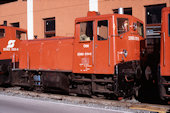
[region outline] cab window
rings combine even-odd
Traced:
[[[97,32],[97,39],[100,40],[107,40],[108,38],[108,20],[104,20],[102,21],[98,21]]]
[[[168,32],[170,38],[170,13],[168,16]]]
[[[93,40],[93,21],[89,21],[87,22],[81,22],[80,25],[80,41],[89,41]]]
[[[26,36],[26,32],[22,31],[16,30],[16,38],[18,38],[20,40],[26,40],[27,39]]]
[[[140,36],[144,37],[144,35],[143,24],[139,22],[137,22],[137,31]]]
[[[5,29],[0,29],[0,38],[6,37],[5,36]]]
[[[118,35],[122,34],[128,31],[129,31],[129,20],[126,18],[118,18],[117,21],[117,23]]]

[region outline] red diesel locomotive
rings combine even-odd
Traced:
[[[169,50],[170,44],[170,7],[168,8],[164,8],[162,11],[162,24],[161,28],[162,26],[161,35],[161,42],[160,59],[160,69],[159,69],[160,71],[158,75],[161,75],[158,78],[158,84],[159,86],[161,99],[166,100],[170,100],[170,54]]]
[[[26,31],[22,29],[18,28],[4,26],[0,26],[0,85],[7,84],[8,84],[12,81],[10,81],[11,69],[12,65],[14,68],[15,66],[18,67],[19,49],[19,45],[21,41],[22,40],[26,40]],[[12,58],[15,59],[14,64],[12,64]]]
[[[157,87],[148,86],[144,87],[145,93],[149,93],[146,87],[150,90],[149,87],[152,89],[157,88],[159,92],[157,92],[162,100],[170,100],[170,64],[169,60],[170,55],[168,51],[169,47],[170,29],[170,8],[164,8],[162,11],[162,24],[160,58],[158,63],[150,61],[153,58],[144,57],[145,49],[145,40],[143,30],[143,23],[139,20],[131,16],[127,15],[114,14],[110,15],[99,15],[94,12],[89,12],[87,17],[79,18],[75,21],[75,37],[54,37],[46,39],[27,40],[26,35],[26,31],[22,29],[12,27],[0,26],[0,85],[9,83],[20,86],[32,89],[49,90],[60,90],[69,93],[88,95],[104,96],[120,97],[130,97],[139,91],[140,84],[147,84],[141,78],[143,68],[143,74],[146,80],[150,80]],[[152,64],[148,65],[147,61]]]
[[[163,8],[162,13],[161,33],[160,45],[160,49],[155,53],[157,54],[148,54],[146,51],[142,61],[143,73],[141,85],[142,86],[140,92],[142,98],[141,99],[145,101],[152,100],[156,100],[156,101],[161,99],[161,100],[165,101],[165,102],[170,100],[170,59],[169,61],[170,55],[169,51],[170,41],[170,7],[165,7],[167,8]]]
[[[89,12],[87,17],[79,18],[75,20],[75,37],[54,37],[47,39],[25,40],[20,43],[19,53],[19,68],[13,67],[12,78],[12,85],[18,85],[24,87],[28,87],[33,89],[48,90],[60,90],[64,92],[69,93],[92,96],[91,95],[97,96],[116,97],[131,97],[138,89],[141,76],[140,57],[141,51],[145,48],[139,45],[145,41],[143,30],[143,23],[138,19],[132,16],[128,15],[114,14],[106,15],[99,15],[95,12]],[[17,61],[18,59],[12,59]]]

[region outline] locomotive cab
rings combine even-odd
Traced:
[[[139,20],[131,16],[127,15],[122,15],[116,14],[114,15],[104,15],[100,16],[100,15],[93,16],[82,18],[78,18],[76,21],[75,41],[74,42],[74,59],[73,72],[76,73],[83,73],[104,74],[115,74],[115,67],[117,64],[121,64],[126,62],[139,61],[140,61],[140,54],[141,50],[140,45],[140,41],[146,40],[144,38],[143,27],[143,23]]]
[[[160,75],[158,80],[159,80],[160,92],[161,99],[166,100],[170,100],[170,59],[169,61],[170,55],[169,51],[170,45],[170,17],[170,8],[164,8],[162,11],[162,25],[161,42],[160,59]]]
[[[142,21],[132,16],[128,15],[114,14],[109,15],[92,15],[82,18],[76,19],[75,32],[74,48],[73,57],[73,71],[76,75],[72,78],[73,82],[78,86],[77,91],[81,94],[86,94],[90,96],[91,92],[88,92],[86,88],[83,89],[84,86],[81,86],[78,81],[88,82],[86,87],[92,90],[92,93],[113,94],[117,94],[117,96],[127,97],[131,95],[135,90],[134,86],[136,79],[140,79],[141,75],[140,60],[140,56],[142,48],[140,45],[141,41],[145,40],[144,38],[143,25]]]
[[[26,40],[26,31],[22,29],[13,27],[1,26],[0,27],[0,46],[1,44],[0,49],[0,84],[4,84],[9,83],[9,79],[10,71],[12,67],[14,68],[18,66],[18,58],[19,48],[19,44],[21,40]],[[13,66],[12,63],[13,62]],[[13,61],[12,60],[13,58]]]

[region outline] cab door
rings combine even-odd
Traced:
[[[111,67],[111,50],[112,46],[111,48],[112,43],[110,35],[111,34],[109,30],[111,30],[110,27],[111,21],[108,19],[104,19],[100,20],[96,20],[95,27],[96,30],[94,38],[95,39],[94,46],[94,57],[95,55],[94,59],[95,63],[94,61],[95,66],[94,67],[94,72],[97,74],[111,74],[113,73]]]
[[[73,72],[76,73],[94,73],[93,66],[94,68],[94,42],[93,25],[94,21],[84,21],[86,22],[82,22],[76,23],[76,30],[74,44],[74,49],[73,66]]]

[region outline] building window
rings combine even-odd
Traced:
[[[108,38],[108,20],[104,20],[102,21],[98,21],[97,34],[97,39],[100,40],[107,40]]]
[[[44,19],[44,26],[45,30],[44,28],[45,31],[44,31],[46,39],[47,38],[55,36],[55,17],[52,18],[48,18]]]
[[[124,14],[132,15],[132,8],[124,8]],[[118,9],[113,9],[113,13],[119,14],[118,13]]]
[[[0,2],[0,6],[2,4],[4,4],[12,2],[19,1],[17,0],[1,0]]]
[[[11,26],[16,27],[20,27],[20,23],[18,22],[14,23],[11,23]]]
[[[146,8],[146,23],[149,24],[160,24],[161,22],[161,11],[163,7],[166,7],[166,4],[162,4],[158,5],[155,5],[145,6]]]
[[[0,29],[0,38],[6,37],[5,36],[5,30],[4,29]]]
[[[88,41],[93,40],[93,21],[89,21],[87,22],[81,22],[80,25],[80,41]]]
[[[117,21],[118,35],[122,34],[128,31],[129,31],[129,22],[127,18],[118,18]]]

